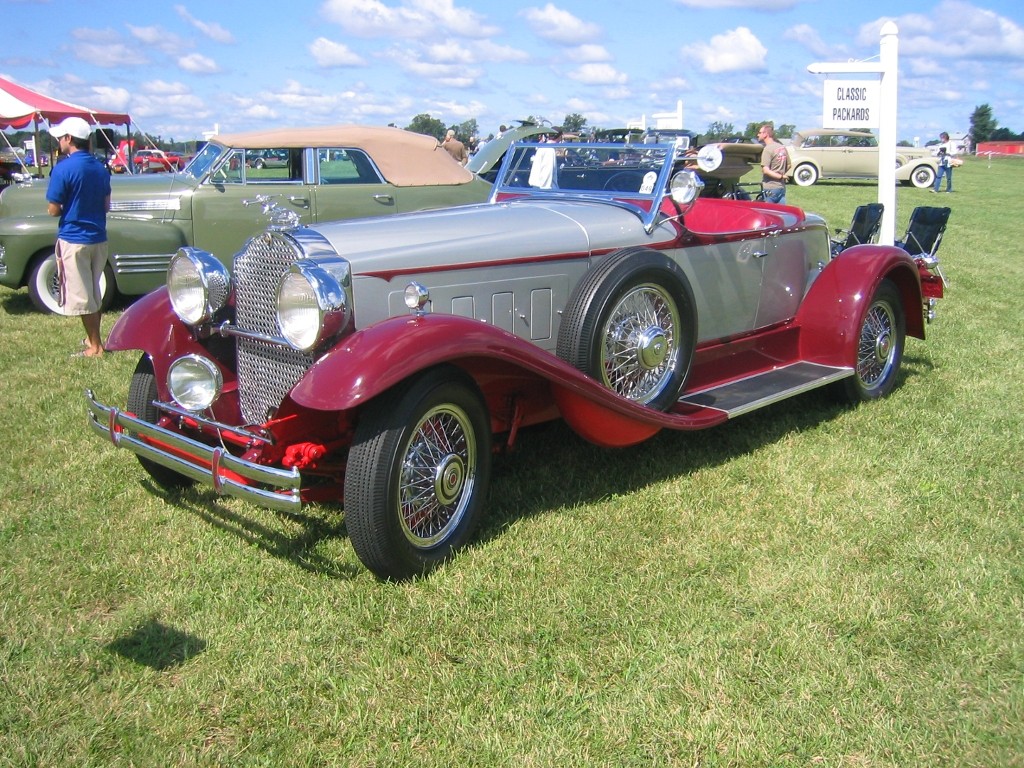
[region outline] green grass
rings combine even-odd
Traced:
[[[918,203],[951,205],[954,213],[940,255],[952,285],[926,342],[910,340],[901,384],[888,399],[850,410],[814,393],[702,433],[663,433],[635,448],[608,451],[581,442],[561,423],[523,434],[518,452],[497,462],[485,525],[473,546],[431,577],[399,585],[378,583],[360,566],[348,544],[341,510],[319,506],[290,517],[198,490],[168,497],[151,485],[132,457],[86,432],[82,391],[91,386],[107,401],[124,403],[135,356],[68,360],[83,333],[76,321],[33,313],[25,293],[0,289],[0,361],[4,411],[0,430],[0,766],[334,765],[345,766],[1024,766],[1024,589],[1021,444],[1024,200],[1019,193],[1021,161],[970,161],[957,171],[953,196],[900,188],[897,235]],[[833,227],[848,225],[854,206],[875,199],[875,184],[830,182],[789,190],[789,202],[823,213]]]

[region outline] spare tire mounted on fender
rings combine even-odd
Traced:
[[[613,253],[589,271],[575,288],[566,306],[557,343],[557,356],[601,382],[620,395],[659,410],[667,410],[675,403],[689,372],[697,336],[697,319],[691,287],[681,267],[662,253],[637,246]]]

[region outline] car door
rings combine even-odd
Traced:
[[[385,181],[368,155],[362,150],[344,147],[320,147],[307,153],[307,163],[316,181],[313,190],[314,221],[321,222],[343,219],[389,215],[399,212],[398,189]]]
[[[878,150],[876,140],[871,136],[847,136],[844,140],[844,152],[843,175],[850,177],[878,177]]]
[[[226,263],[255,234],[266,229],[271,222],[270,207],[274,205],[297,215],[299,224],[313,223],[313,190],[303,179],[302,150],[289,150],[291,160],[288,165],[280,168],[253,169],[247,165],[246,149],[235,149],[228,153],[194,194],[192,207],[193,217],[194,245],[209,251]]]
[[[737,238],[687,248],[681,252],[681,264],[690,282],[697,308],[699,341],[728,337],[746,333],[755,328],[761,293],[762,273],[766,251],[765,236],[741,239]]]
[[[821,270],[818,261],[823,253],[828,253],[827,236],[820,230],[807,230],[789,231],[781,229],[770,234],[764,239],[765,255],[761,260],[762,269],[761,294],[758,302],[754,327],[763,328],[786,321],[794,317],[814,276]]]

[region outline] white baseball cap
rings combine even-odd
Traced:
[[[68,117],[56,125],[49,127],[49,133],[56,138],[68,135],[83,140],[88,139],[92,131],[91,127],[83,118],[77,117]]]

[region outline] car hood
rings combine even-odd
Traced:
[[[335,222],[315,227],[352,266],[354,274],[413,273],[463,264],[468,267],[486,263],[561,255],[582,256],[631,244],[666,242],[674,235],[670,225],[664,224],[648,235],[637,212],[603,202],[521,199],[506,202],[480,204],[373,219]]]
[[[111,176],[111,213],[138,211],[170,210],[183,207],[179,199],[191,195],[198,183],[189,175],[162,173],[121,177]],[[0,197],[0,217],[47,215],[46,194],[49,179],[38,179],[17,184],[5,189]]]

